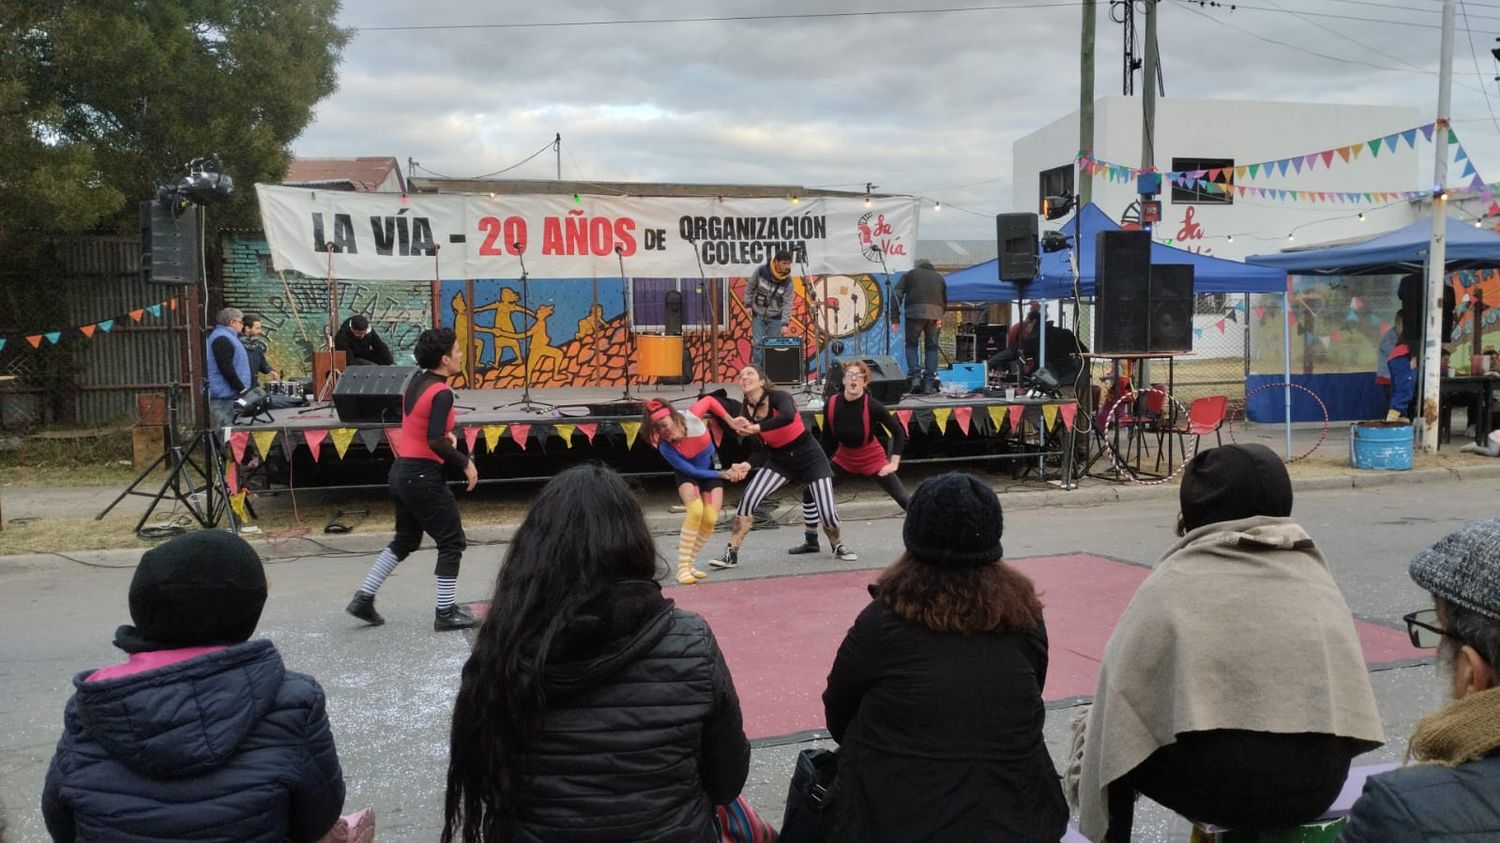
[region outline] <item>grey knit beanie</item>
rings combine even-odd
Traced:
[[[1430,548],[1422,551],[1411,561],[1409,569],[1410,576],[1419,586],[1445,601],[1459,605],[1495,620],[1500,620],[1500,517],[1470,523],[1444,537]]]

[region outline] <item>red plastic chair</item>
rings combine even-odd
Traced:
[[[1222,426],[1227,413],[1228,401],[1226,396],[1218,395],[1195,399],[1190,405],[1185,423],[1160,430],[1161,435],[1176,434],[1179,438],[1179,442],[1185,455],[1185,436],[1190,435],[1195,436],[1195,453],[1201,445],[1201,438],[1210,433],[1214,434],[1218,445],[1222,445]],[[1158,466],[1161,458],[1158,453]]]

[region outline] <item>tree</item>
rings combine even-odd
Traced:
[[[154,197],[156,183],[179,176],[191,158],[218,152],[239,190],[234,202],[214,212],[215,226],[258,226],[252,184],[282,178],[289,159],[289,145],[310,121],[315,104],[337,89],[336,64],[351,34],[334,23],[340,0],[0,0],[0,162],[0,252],[10,260],[49,236],[103,229],[134,230],[136,201]]]

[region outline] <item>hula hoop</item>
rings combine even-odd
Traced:
[[[1141,480],[1137,472],[1131,469],[1126,461],[1119,458],[1118,452],[1113,445],[1111,433],[1118,429],[1118,420],[1117,411],[1122,403],[1128,400],[1133,404],[1139,396],[1149,394],[1159,394],[1186,418],[1187,414],[1186,409],[1181,403],[1164,390],[1152,387],[1145,389],[1133,389],[1127,393],[1120,395],[1109,407],[1104,428],[1100,433],[1102,447],[1109,453],[1112,470],[1127,476],[1134,485],[1147,486],[1161,485],[1172,481],[1184,470],[1188,462],[1196,455],[1197,447],[1196,439],[1191,454],[1184,450],[1182,461],[1176,469],[1166,476],[1152,480]]]
[[[1316,451],[1326,441],[1330,428],[1330,418],[1326,405],[1314,391],[1300,384],[1281,382],[1275,382],[1262,385],[1247,393],[1244,400],[1247,409],[1250,400],[1253,396],[1265,390],[1290,387],[1301,391],[1312,397],[1323,413],[1323,426],[1320,436],[1313,446],[1303,453],[1289,459],[1283,458],[1284,464],[1291,464],[1306,458]],[[1236,437],[1233,417],[1231,414],[1228,418],[1228,429],[1232,443],[1239,444]]]

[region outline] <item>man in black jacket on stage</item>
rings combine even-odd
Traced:
[[[356,314],[344,322],[334,338],[334,349],[346,351],[346,365],[370,365],[391,366],[394,361],[392,352],[386,344],[370,326],[369,319],[362,314]]]

